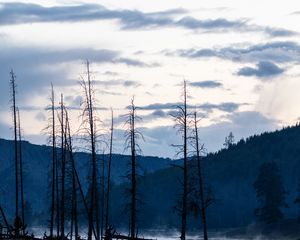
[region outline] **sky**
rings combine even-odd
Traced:
[[[300,2],[295,0],[278,1],[264,0],[241,1],[237,0],[183,0],[145,1],[135,0],[121,1],[114,0],[98,1],[44,1],[0,1],[0,138],[13,139],[12,120],[9,84],[11,68],[15,71],[17,86],[17,104],[20,109],[22,130],[24,139],[37,144],[46,144],[46,135],[44,129],[47,125],[49,114],[46,110],[50,102],[51,82],[54,86],[57,106],[62,92],[69,111],[73,135],[78,136],[80,121],[80,106],[83,96],[79,82],[86,72],[85,62],[89,59],[95,91],[97,114],[100,119],[99,126],[105,140],[108,132],[112,107],[115,118],[115,152],[124,154],[124,133],[127,109],[133,97],[141,120],[137,125],[145,140],[140,142],[143,155],[149,155],[175,158],[176,150],[170,145],[180,143],[181,137],[174,128],[174,120],[171,115],[182,100],[182,84],[185,79],[187,83],[189,112],[197,111],[201,117],[199,133],[207,152],[213,152],[222,148],[226,136],[232,131],[236,140],[298,123],[300,115],[300,109],[297,104],[300,100],[300,70],[298,66],[300,62]]]

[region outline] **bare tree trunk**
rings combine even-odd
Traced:
[[[135,139],[135,109],[134,100],[132,100],[131,107],[130,125],[131,131],[131,210],[130,233],[131,240],[132,238],[133,240],[136,236],[136,151],[135,146],[136,148]]]
[[[78,239],[79,235],[78,230],[78,215],[77,210],[78,212],[77,205],[77,188],[75,172],[75,160],[73,156],[72,138],[71,135],[70,125],[67,111],[65,109],[66,121],[66,147],[70,156],[71,163],[72,169],[72,197],[71,224],[71,240],[73,237],[73,231],[75,234],[75,240]]]
[[[110,222],[109,223],[110,205],[110,187],[111,169],[112,159],[113,143],[113,139],[114,121],[113,112],[111,109],[111,127],[110,144],[110,149],[109,156],[108,169],[107,184],[106,201],[106,215],[105,226],[105,230],[107,230],[109,226]]]
[[[105,203],[105,170],[105,165],[104,161],[105,159],[104,152],[103,150],[102,161],[102,167],[101,182],[100,187],[101,185],[101,228],[100,233],[101,239],[103,238],[104,234],[103,235],[104,223],[104,219]]]
[[[61,129],[61,237],[64,238],[65,236],[65,232],[64,234],[65,228],[65,135],[64,116],[64,104],[63,95],[61,95],[61,115],[60,119]]]
[[[181,226],[181,237],[180,235],[181,240],[185,240],[186,239],[186,235],[187,215],[187,196],[188,192],[187,187],[188,185],[187,180],[188,182],[187,169],[187,102],[186,85],[186,81],[184,81],[184,102],[183,121],[183,131],[184,137],[183,135],[184,140],[183,149],[183,188],[182,203],[182,207]]]
[[[96,122],[94,117],[93,94],[92,86],[91,82],[90,73],[89,61],[86,62],[87,72],[87,82],[83,80],[82,84],[84,89],[85,98],[86,106],[85,106],[83,115],[88,119],[85,119],[85,120],[88,126],[87,128],[90,139],[91,150],[92,160],[92,178],[90,196],[90,203],[89,212],[88,217],[89,215],[88,228],[88,240],[92,240],[92,237],[95,211],[94,211],[96,200],[97,187],[96,156],[96,133],[95,126]],[[95,238],[97,239],[98,238],[95,234]]]
[[[15,222],[19,217],[19,191],[18,181],[19,183],[18,176],[18,158],[17,133],[17,125],[16,106],[16,97],[15,99],[16,93],[15,75],[12,69],[10,73],[11,77],[10,82],[12,94],[12,105],[13,103],[12,109],[13,113],[14,131],[14,140],[15,166]],[[16,234],[19,235],[18,230],[16,230]]]
[[[95,215],[96,227],[97,239],[100,239],[101,232],[100,223],[100,211],[99,204],[100,198],[98,188],[96,188],[95,191]],[[101,178],[99,182],[97,181],[96,185],[101,184]]]
[[[60,204],[59,187],[59,180],[58,182],[59,177],[59,173],[58,160],[57,155],[55,155],[55,177],[56,181],[55,182],[56,200],[56,227],[57,237],[61,236],[60,235]]]
[[[199,139],[198,134],[198,127],[197,125],[198,121],[197,117],[197,113],[195,111],[194,116],[194,120],[195,140],[196,147],[197,163],[197,167],[199,183],[200,197],[201,210],[203,230],[203,238],[204,240],[208,240],[207,226],[206,215],[206,210],[204,194],[204,186],[203,179],[201,162],[200,155]]]
[[[54,222],[55,204],[55,186],[56,179],[55,175],[56,163],[56,147],[55,128],[55,103],[53,86],[51,83],[51,109],[52,121],[51,125],[52,129],[52,169],[51,192],[51,207],[50,226],[50,237],[53,237]]]
[[[24,205],[24,196],[23,179],[23,167],[22,150],[22,139],[21,130],[20,117],[20,113],[18,108],[17,107],[18,125],[19,149],[19,165],[20,183],[21,203],[21,214],[23,229],[23,234],[25,234],[25,228],[24,230],[25,222]]]

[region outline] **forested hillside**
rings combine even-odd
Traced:
[[[284,181],[284,186],[287,192],[287,202],[290,207],[284,210],[285,218],[297,218],[298,210],[294,203],[297,193],[297,186],[300,175],[300,125],[292,126],[272,133],[265,133],[242,140],[226,149],[221,150],[203,157],[205,177],[205,183],[211,187],[215,201],[208,209],[208,225],[211,229],[244,226],[254,222],[255,218],[253,211],[258,204],[253,186],[254,181],[258,174],[258,170],[262,163],[269,161],[277,162]],[[181,173],[180,169],[172,164],[172,160],[154,157],[140,157],[138,159],[142,174],[138,180],[139,195],[143,202],[139,208],[139,228],[167,227],[172,228],[178,226],[179,217],[174,209],[178,200],[180,185],[178,179]],[[31,214],[38,214],[45,217],[48,210],[47,196],[49,177],[50,147],[34,145],[27,142],[23,142],[25,173],[25,198],[30,194],[29,202],[32,209]],[[112,221],[116,227],[127,227],[128,221],[125,210],[126,200],[126,195],[124,190],[126,170],[128,166],[129,156],[114,155],[112,168],[113,174],[112,205]],[[13,211],[10,201],[14,198],[12,189],[14,185],[13,176],[13,141],[0,140],[0,157],[1,167],[0,171],[1,203],[9,214]],[[89,161],[89,155],[85,153],[77,153],[75,157],[78,171],[85,190],[87,189],[87,179],[88,171],[86,162]],[[200,219],[195,219],[191,214],[189,224],[190,229],[199,227]],[[189,166],[194,165],[191,157]],[[176,164],[181,163],[177,160]]]

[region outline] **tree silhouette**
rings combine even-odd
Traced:
[[[224,145],[225,148],[230,148],[235,142],[234,136],[232,132],[231,131],[227,137],[225,137],[225,141],[223,145]]]
[[[16,236],[20,235],[21,230],[24,236],[25,231],[24,220],[24,202],[23,181],[22,158],[20,154],[22,154],[21,143],[20,116],[19,118],[18,108],[16,102],[16,77],[12,69],[10,72],[11,77],[10,81],[11,97],[12,104],[11,108],[13,116],[14,141],[14,145],[15,175],[15,211],[14,228],[14,232]],[[20,205],[19,192],[21,195],[21,217],[19,211],[19,203]]]
[[[202,170],[202,163],[200,154],[203,149],[203,145],[201,146],[199,142],[199,135],[198,124],[199,120],[197,116],[197,112],[195,111],[193,115],[194,115],[193,124],[194,122],[193,136],[192,138],[194,143],[193,145],[195,149],[196,152],[197,168],[198,181],[200,200],[200,208],[202,221],[203,231],[203,239],[206,240],[208,239],[207,227],[206,210],[207,206],[205,205],[207,204],[206,200],[206,196],[204,196],[204,180]]]
[[[178,105],[177,107],[177,111],[174,115],[173,113],[172,115],[175,121],[175,128],[177,128],[178,134],[179,132],[182,136],[183,144],[181,145],[172,145],[179,149],[177,153],[178,155],[181,154],[183,155],[183,164],[182,171],[183,169],[182,184],[182,188],[183,186],[182,193],[181,206],[179,210],[181,214],[181,237],[180,235],[181,240],[185,240],[186,238],[187,221],[188,195],[188,160],[187,156],[188,152],[187,150],[188,130],[188,117],[189,115],[187,109],[187,97],[186,82],[184,79],[183,86],[183,101],[182,105]]]
[[[25,224],[24,203],[24,189],[23,174],[23,170],[22,145],[22,139],[21,128],[20,113],[19,108],[17,108],[18,126],[18,138],[19,144],[18,148],[19,154],[19,166],[20,184],[21,203],[21,216],[23,227],[23,236],[25,233]]]
[[[85,135],[88,135],[89,149],[91,152],[91,170],[92,168],[91,184],[89,213],[88,230],[88,240],[92,240],[92,233],[94,232],[96,240],[98,237],[94,230],[94,220],[95,212],[97,208],[98,201],[96,201],[96,196],[98,191],[97,180],[97,172],[96,167],[97,169],[96,149],[97,133],[96,124],[98,120],[95,114],[95,108],[94,104],[95,102],[94,91],[93,86],[91,81],[90,66],[89,60],[88,62],[87,60],[86,65],[87,72],[86,73],[86,79],[82,77],[81,85],[83,89],[84,96],[84,100],[82,104],[83,107],[81,127]]]
[[[138,139],[141,138],[143,139],[143,135],[136,129],[136,121],[140,120],[136,113],[137,108],[134,103],[134,98],[132,98],[131,103],[129,107],[129,112],[127,115],[127,122],[126,120],[127,129],[125,134],[126,138],[126,143],[125,149],[130,149],[131,159],[131,167],[129,177],[131,186],[129,191],[131,196],[131,200],[129,205],[130,213],[130,238],[133,239],[137,238],[138,233],[137,228],[137,204],[138,200],[137,195],[137,172],[136,167],[137,163],[136,161],[137,157],[137,153],[141,151],[140,147],[138,143]]]
[[[113,110],[111,110],[111,122],[110,135],[110,139],[109,152],[108,167],[107,172],[108,170],[107,177],[107,182],[106,201],[106,206],[105,223],[105,231],[107,231],[110,224],[110,195],[111,177],[111,168],[112,160],[113,146],[114,120]]]
[[[50,219],[50,225],[49,227],[50,237],[53,237],[55,218],[56,220],[57,225],[56,228],[56,233],[58,238],[59,236],[60,226],[60,222],[59,220],[60,216],[59,205],[60,207],[59,198],[59,192],[58,169],[57,149],[56,144],[56,130],[55,103],[55,98],[53,85],[51,83],[51,89],[50,106],[46,108],[49,112],[48,126],[44,129],[48,135],[49,136],[48,140],[51,145],[52,150],[51,155],[51,196]]]
[[[281,208],[286,207],[285,198],[286,192],[283,186],[282,178],[280,174],[279,169],[276,162],[272,161],[268,162],[262,164],[260,168],[258,176],[256,180],[253,185],[256,191],[256,195],[260,205],[259,207],[254,210],[255,214],[261,222],[268,223],[266,224],[277,222],[283,218],[283,214]]]

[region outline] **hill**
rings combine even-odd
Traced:
[[[208,208],[208,222],[211,230],[246,226],[256,221],[253,211],[258,204],[256,198],[253,183],[258,173],[258,170],[262,163],[273,160],[278,163],[284,182],[284,186],[288,193],[287,198],[288,208],[284,210],[285,218],[294,219],[298,216],[298,210],[294,203],[300,170],[300,125],[254,136],[241,140],[227,149],[223,149],[215,153],[211,153],[203,158],[206,184],[210,185],[215,199],[214,204]],[[180,168],[173,166],[173,160],[154,157],[146,157],[140,156],[138,159],[143,173],[139,180],[139,195],[143,203],[139,210],[139,228],[149,229],[158,228],[177,228],[179,219],[174,209],[180,193],[180,185],[178,179],[181,175]],[[51,156],[49,147],[36,145],[25,142],[23,144],[25,168],[27,170],[25,192],[28,197],[34,212],[45,218],[48,210],[47,189],[49,166]],[[114,185],[112,191],[112,219],[115,226],[128,228],[128,218],[124,212],[124,206],[127,202],[124,190],[126,183],[122,177],[127,173],[129,157],[121,155],[113,155],[113,177]],[[1,167],[0,171],[1,203],[8,213],[12,213],[13,188],[14,184],[12,167],[13,145],[12,141],[0,140],[0,157]],[[76,153],[76,164],[85,189],[87,185],[88,165],[89,155],[85,153]],[[200,220],[192,216],[189,219],[189,230],[199,229]]]

